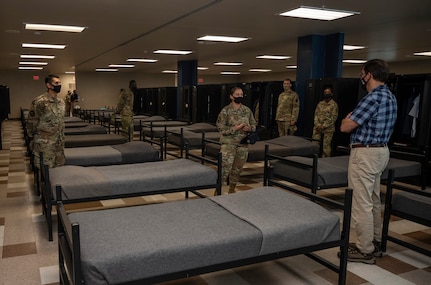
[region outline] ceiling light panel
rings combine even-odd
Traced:
[[[133,68],[136,66],[132,64],[111,64],[109,65],[108,66],[108,67],[113,68]]]
[[[136,62],[151,63],[157,62],[159,60],[153,59],[137,58],[130,58],[126,60],[128,61],[126,62]]]
[[[223,71],[225,72],[220,72],[221,75],[240,75],[240,72],[228,71]]]
[[[227,66],[240,66],[243,64],[240,62],[215,62],[214,65]]]
[[[347,45],[343,45],[343,50],[349,51],[354,50],[364,49],[365,47],[366,46],[361,46]]]
[[[98,68],[94,70],[97,72],[117,72],[120,70],[116,69],[102,68]]]
[[[248,40],[248,38],[243,37],[239,37],[221,36],[217,36],[207,35],[197,39],[197,40],[204,41],[208,41],[223,42],[236,43]]]
[[[26,66],[21,66],[19,67],[18,68],[18,69],[23,70],[41,70],[43,69],[42,67],[38,67],[32,66],[34,67]]]
[[[273,55],[262,55],[255,57],[258,59],[264,59],[279,60],[283,60],[291,58],[290,56]]]
[[[269,69],[266,69],[252,68],[254,69],[249,69],[250,72],[269,72],[273,70]]]
[[[18,63],[21,65],[48,65],[48,63],[46,62],[26,62],[22,61]]]
[[[55,57],[56,56],[44,55],[20,55],[20,58],[31,59],[54,59]]]
[[[344,60],[341,62],[346,63],[357,64],[361,64],[367,62],[364,60]]]
[[[37,30],[52,31],[69,32],[73,32],[77,33],[78,32],[82,32],[87,27],[73,26],[58,25],[44,24],[25,24],[25,29],[32,30]]]
[[[427,51],[429,52],[417,52],[413,54],[416,56],[431,56],[431,51]]]
[[[22,46],[24,48],[34,48],[51,49],[63,49],[67,46],[66,45],[48,44],[39,44],[23,43]]]
[[[191,52],[193,51],[177,50],[157,50],[153,52],[156,54],[161,54],[178,55],[185,55],[193,53]]]
[[[324,20],[329,21],[351,16],[356,14],[360,14],[359,12],[347,11],[331,9],[316,7],[300,6],[300,7],[292,10],[281,13],[278,15],[292,17],[309,19]]]

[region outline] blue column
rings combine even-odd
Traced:
[[[193,89],[197,86],[198,75],[197,70],[197,60],[191,60],[187,61],[178,61],[177,86],[177,113],[179,118],[184,120],[188,120],[190,121],[194,119],[192,115],[193,108],[197,109],[196,108],[192,101],[197,99],[192,97],[192,93]]]
[[[298,38],[297,59],[296,91],[299,96],[301,104],[300,109],[300,113],[298,125],[298,135],[302,135],[302,121],[301,114],[303,114],[306,89],[306,80],[310,79],[329,78],[337,78],[341,77],[342,73],[343,48],[344,42],[344,33],[338,33],[324,36],[322,35],[311,35]]]

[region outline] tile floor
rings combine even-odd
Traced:
[[[47,285],[59,284],[56,238],[53,242],[48,242],[46,223],[41,213],[39,198],[33,191],[33,178],[25,148],[21,126],[19,120],[9,120],[2,123],[2,149],[0,155],[0,285]],[[336,284],[336,274],[304,256],[296,256],[269,262],[222,271],[165,283],[170,284],[213,285],[225,284],[246,285],[271,284]],[[431,284],[431,258],[417,253],[389,242],[388,253],[383,257],[378,259],[376,266],[349,262],[347,284],[351,285],[362,284]],[[431,229],[403,220],[394,220],[391,224],[390,231],[400,237],[431,248]],[[77,208],[104,207],[159,202],[183,198],[183,194],[171,194],[98,202],[91,204],[81,204]],[[238,189],[244,191],[262,184],[262,163],[248,163],[244,169]],[[343,194],[342,189],[332,189],[318,193],[335,199]],[[320,254],[336,262],[336,249],[321,251]]]

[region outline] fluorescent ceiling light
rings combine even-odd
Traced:
[[[73,71],[66,71],[65,74],[75,74],[75,72]]]
[[[358,12],[338,10],[323,8],[316,7],[300,6],[300,7],[292,10],[281,13],[278,15],[293,17],[310,19],[325,20],[329,21],[346,17],[351,16],[355,14],[361,14]]]
[[[220,72],[221,75],[240,75],[240,72],[224,71],[226,72]]]
[[[347,50],[348,51],[353,50],[364,49],[365,47],[366,46],[361,46],[347,45],[343,45],[343,50]]]
[[[23,70],[41,70],[44,68],[40,67],[29,67],[22,66],[18,67],[18,69]]]
[[[20,55],[20,58],[33,59],[54,59],[55,57],[56,56],[40,55]]]
[[[153,59],[149,59],[141,58],[143,59],[137,58],[130,58],[126,60],[129,62],[137,62],[152,63],[156,62],[159,60]]]
[[[21,65],[48,65],[48,63],[46,62],[26,62],[22,61],[18,63]]]
[[[198,70],[207,70],[210,68],[206,67],[197,67]]]
[[[131,68],[135,67],[135,65],[129,64],[130,65],[124,64],[112,64],[108,65],[108,67],[113,68]]]
[[[67,46],[65,45],[46,44],[37,44],[23,43],[22,46],[24,48],[38,48],[55,49],[63,49]]]
[[[248,40],[248,38],[240,37],[221,36],[215,36],[207,35],[196,39],[199,40],[206,41],[210,41],[225,42],[236,43]]]
[[[346,63],[357,64],[361,64],[367,62],[364,60],[344,60],[341,62]]]
[[[279,60],[283,60],[291,58],[290,56],[286,56],[274,55],[263,55],[259,56],[256,56],[257,59],[268,59]]]
[[[230,66],[240,66],[243,64],[240,62],[215,62],[214,65]]]
[[[269,72],[273,70],[269,69],[261,69],[255,68],[253,69],[249,69],[250,72]]]
[[[25,24],[25,29],[32,30],[39,30],[52,31],[71,32],[81,32],[87,27],[73,26],[56,25],[46,24]]]
[[[95,69],[96,72],[118,72],[118,69],[101,68],[100,68]]]
[[[165,70],[161,72],[164,73],[174,74],[179,73],[175,70]]]
[[[427,51],[429,52],[417,52],[413,54],[416,56],[431,56],[431,51]]]
[[[298,67],[295,65],[290,65],[285,67],[288,69],[295,69]]]
[[[192,53],[192,51],[173,50],[158,50],[154,51],[154,53],[158,54],[162,54],[179,55],[186,55]]]

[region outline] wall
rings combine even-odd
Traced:
[[[59,74],[63,86],[60,95],[63,99],[69,89],[69,85],[76,83],[76,89],[81,100],[80,104],[81,108],[89,109],[93,109],[116,106],[119,93],[121,88],[127,88],[130,80],[136,80],[139,88],[160,87],[166,87],[177,86],[176,81],[176,74],[146,74],[120,71],[115,73],[81,72],[77,71],[75,75]],[[44,82],[44,78],[47,74],[37,71],[17,71],[0,71],[0,84],[6,85],[10,88],[11,110],[10,118],[19,118],[20,114],[20,108],[28,108],[33,98],[41,94],[46,90]],[[287,69],[285,73],[259,73],[248,75],[236,76],[206,75],[203,71],[197,76],[204,81],[198,84],[217,84],[239,82],[237,83],[267,81],[281,81],[286,78],[296,80],[296,71]],[[392,63],[390,66],[392,73],[401,74],[410,74],[431,73],[431,60],[420,60],[396,63]],[[343,66],[343,78],[355,78],[359,76],[361,65],[353,64]],[[39,80],[33,80],[34,75],[39,76]]]

